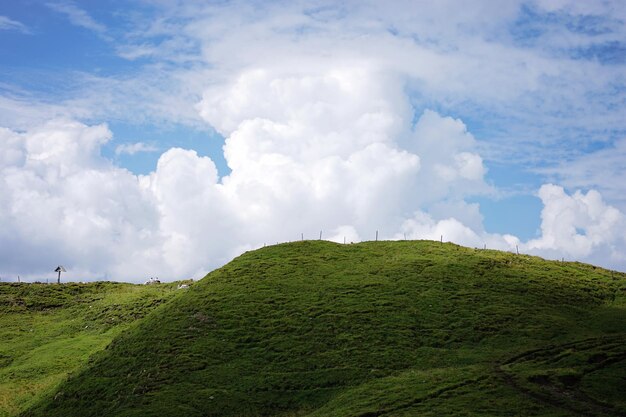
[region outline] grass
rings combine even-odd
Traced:
[[[161,303],[171,298],[175,288],[174,284],[146,286],[102,282],[86,284],[64,284],[60,285],[0,283],[0,416],[14,416],[38,401],[42,396],[52,392],[72,372],[86,365],[89,357],[96,352],[103,350],[114,338]]]
[[[604,385],[623,380],[626,326],[626,276],[589,265],[547,261],[534,257],[426,241],[370,242],[352,245],[307,241],[268,247],[242,255],[193,286],[118,335],[108,347],[91,358],[88,364],[30,406],[23,416],[330,416],[357,417],[426,415],[513,416],[626,415],[626,408],[617,388],[605,390]]]

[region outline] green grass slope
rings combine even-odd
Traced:
[[[30,409],[23,416],[330,416],[353,417],[398,416],[515,416],[626,415],[623,393],[626,352],[626,276],[579,263],[550,262],[537,258],[494,251],[482,251],[428,241],[373,242],[351,245],[307,241],[273,246],[244,254],[154,312],[130,330],[121,335],[86,368]]]
[[[0,417],[15,416],[46,394],[52,392],[69,374],[85,365],[90,355],[105,348],[116,335],[176,293],[174,284],[147,286],[111,283],[67,284],[60,285],[0,283]]]

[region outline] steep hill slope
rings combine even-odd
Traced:
[[[15,416],[46,393],[53,390],[71,372],[85,365],[90,355],[105,348],[115,336],[175,294],[175,285],[145,286],[101,282],[85,284],[64,284],[60,285],[0,283],[0,417]]]
[[[311,241],[277,245],[242,255],[157,310],[116,340],[81,372],[23,415],[28,416],[346,416],[538,415],[547,416],[592,415],[626,415],[622,393],[626,355],[625,275],[582,264],[551,262],[532,257],[423,241],[377,242],[347,245]]]

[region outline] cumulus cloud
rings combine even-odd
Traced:
[[[533,127],[609,129],[624,126],[619,94],[613,103],[605,101],[623,81],[621,69],[590,59],[572,64],[572,56],[557,39],[579,46],[596,42],[595,35],[564,33],[542,27],[535,38],[522,41],[514,34],[524,20],[522,3],[510,2],[495,8],[491,1],[477,2],[470,8],[457,8],[454,2],[421,3],[398,1],[383,5],[373,2],[350,2],[344,7],[330,1],[313,8],[302,2],[250,4],[243,3],[157,2],[162,14],[150,17],[115,48],[121,57],[150,63],[125,79],[82,74],[83,93],[68,101],[42,100],[42,105],[0,96],[0,123],[12,129],[0,129],[0,227],[0,263],[7,273],[41,275],[61,262],[84,277],[141,280],[156,275],[166,279],[201,275],[243,251],[267,244],[320,236],[339,242],[374,238],[377,229],[381,238],[443,239],[471,246],[521,250],[557,258],[565,256],[626,266],[616,249],[623,239],[624,215],[593,191],[568,193],[558,186],[546,185],[538,193],[543,202],[541,237],[523,243],[515,236],[485,232],[478,204],[466,202],[469,197],[494,193],[484,159],[528,154],[525,134],[548,145],[563,145],[550,130],[540,136]],[[105,120],[109,117],[133,117],[211,126],[225,138],[224,157],[231,173],[221,178],[213,160],[192,150],[175,148],[164,151],[150,175],[136,176],[101,156],[100,150],[113,136],[106,125],[86,125],[72,119]],[[572,22],[579,12],[606,16],[606,9],[594,1],[589,11],[570,1],[535,1],[532,11]],[[500,118],[503,133],[488,145],[476,139],[459,116],[459,109],[479,119]],[[56,2],[48,7],[67,16],[72,23],[104,36],[106,28],[72,2]],[[116,155],[157,151],[148,143],[118,145]],[[569,118],[562,118],[563,105],[568,105]]]
[[[443,239],[471,246],[513,250],[518,244],[531,252],[589,257],[607,239],[606,232],[620,224],[621,213],[605,205],[596,193],[566,195],[562,189],[545,186],[539,193],[545,205],[542,237],[524,245],[514,236],[485,233],[478,205],[466,203],[464,198],[493,191],[485,181],[486,170],[475,139],[462,121],[426,109],[413,124],[409,104],[398,79],[380,73],[377,68],[360,63],[350,66],[309,69],[260,69],[238,73],[230,81],[207,89],[197,107],[202,117],[226,137],[223,153],[232,173],[220,179],[214,161],[191,150],[172,148],[161,155],[153,173],[138,177],[100,157],[100,148],[112,138],[105,125],[88,126],[68,120],[56,120],[22,133],[2,129],[3,240],[16,250],[4,254],[11,271],[17,271],[27,263],[33,272],[45,271],[51,264],[64,263],[90,277],[111,276],[120,279],[141,280],[150,275],[175,278],[199,276],[243,251],[276,242],[318,237],[320,229],[326,238],[339,242],[373,238],[377,229],[381,238]],[[117,147],[116,154],[150,150],[143,142]],[[550,214],[571,210],[572,214],[565,223]],[[583,228],[588,236],[577,238],[576,228]]]
[[[154,274],[166,279],[200,276],[245,250],[278,242],[318,238],[321,229],[324,238],[339,242],[373,239],[377,229],[381,239],[441,239],[470,246],[514,250],[516,246],[526,251],[556,258],[566,256],[582,260],[610,259],[616,266],[625,265],[616,248],[623,243],[624,214],[605,203],[596,191],[569,195],[559,186],[545,185],[538,194],[544,203],[541,237],[524,243],[514,236],[485,233],[477,204],[467,204],[462,197],[483,191],[484,179],[460,174],[466,166],[457,164],[457,155],[467,155],[473,140],[460,121],[426,111],[413,128],[408,122],[407,143],[415,145],[412,151],[402,148],[390,133],[406,130],[391,123],[372,123],[378,129],[358,131],[364,114],[377,113],[373,120],[388,119],[375,111],[386,107],[374,98],[351,120],[354,133],[346,139],[326,127],[314,130],[317,117],[293,119],[290,112],[300,113],[299,105],[310,109],[319,97],[312,93],[313,100],[296,105],[294,100],[283,103],[292,110],[276,110],[263,119],[244,119],[232,124],[225,148],[228,162],[233,161],[231,174],[220,179],[214,161],[191,150],[175,148],[162,153],[154,172],[139,177],[99,156],[101,147],[111,140],[111,133],[105,125],[88,126],[71,120],[55,120],[22,133],[0,129],[2,151],[0,162],[0,233],[2,273],[42,278],[59,263],[68,266],[68,279],[109,278],[140,281]],[[419,182],[429,179],[444,188],[436,202],[423,195],[431,185]],[[438,177],[436,166],[449,163],[458,175]],[[429,140],[441,141],[447,151],[429,150]],[[339,94],[332,106],[350,106],[350,100]],[[286,98],[269,94],[264,105]],[[341,151],[328,152],[329,145]]]
[[[162,269],[161,276],[201,275],[206,270],[227,261],[241,250],[279,241],[296,240],[303,233],[311,239],[323,228],[326,238],[354,241],[379,229],[389,236],[413,205],[428,200],[414,189],[420,173],[422,158],[432,159],[427,152],[421,156],[400,147],[394,138],[405,129],[413,142],[428,139],[419,133],[419,122],[413,132],[409,121],[398,119],[394,103],[378,90],[367,86],[373,80],[359,70],[349,76],[273,75],[274,91],[266,92],[263,106],[268,112],[265,118],[240,116],[239,109],[256,105],[252,101],[219,118],[230,121],[224,154],[233,172],[219,179],[214,162],[189,150],[171,149],[160,156],[155,172],[140,178],[100,157],[99,149],[112,138],[106,125],[90,126],[67,120],[55,120],[21,134],[4,128],[2,178],[4,241],[12,244],[35,272],[61,261],[92,276],[107,275],[131,280],[151,269]],[[253,98],[256,85],[250,82],[245,92],[237,80],[220,94],[210,95],[216,104],[227,102],[233,94]],[[462,154],[457,121],[449,136],[451,155]],[[24,266],[12,251],[4,260],[13,272]],[[428,118],[441,121],[443,130],[450,119],[429,113]],[[461,176],[442,180],[450,184],[459,181],[475,181]],[[326,84],[332,93],[331,100],[322,87]],[[204,100],[199,106],[210,106]],[[43,251],[48,255],[37,259]]]
[[[427,110],[413,127],[410,108],[400,80],[384,75],[365,61],[341,67],[320,68],[320,62],[314,70],[295,68],[282,69],[270,68],[241,73],[229,83],[205,91],[198,108],[205,120],[226,136],[225,157],[233,173],[224,179],[224,185],[232,189],[241,189],[238,195],[247,195],[243,190],[266,190],[251,192],[250,206],[259,207],[259,202],[274,196],[280,201],[310,202],[291,207],[283,206],[297,217],[315,207],[317,223],[352,224],[359,230],[382,228],[389,230],[396,228],[403,217],[413,212],[414,208],[446,200],[460,200],[464,196],[490,191],[484,180],[485,169],[479,155],[475,151],[475,141],[462,122]],[[259,194],[264,196],[260,201],[255,198]]]
[[[420,200],[421,204],[432,204],[451,199],[461,200],[468,195],[487,194],[494,190],[484,180],[487,170],[483,163],[482,157],[477,153],[477,143],[462,121],[448,117],[443,117],[437,113],[427,109],[418,120],[406,146],[418,154],[426,156],[422,159],[422,170],[419,186],[422,196]]]
[[[332,230],[346,224],[361,228],[373,228],[387,221],[386,214],[401,207],[401,202],[410,192],[411,181],[420,168],[420,157],[401,148],[394,143],[395,137],[409,123],[400,116],[403,104],[389,99],[393,85],[381,85],[380,79],[360,66],[311,73],[296,71],[286,73],[269,69],[243,73],[224,86],[206,91],[199,107],[201,115],[227,137],[224,148],[225,157],[232,173],[222,181],[222,185],[240,209],[242,217],[267,236],[280,234],[285,239],[320,229]],[[275,218],[281,218],[281,226],[275,224]]]
[[[148,198],[137,185],[136,177],[125,170],[114,167],[99,155],[100,147],[110,139],[110,132],[105,125],[89,126],[66,120],[55,120],[25,133],[3,132],[7,136],[12,158],[3,159],[0,168],[0,199],[2,203],[0,210],[0,243],[3,248],[0,261],[5,273],[39,274],[48,270],[52,264],[65,263],[78,274],[77,279],[111,276],[130,277],[136,271],[135,256],[148,248],[159,220]],[[142,269],[147,261],[159,263],[159,257],[141,256]]]
[[[515,250],[520,241],[517,237],[510,235],[490,234],[480,230],[474,230],[453,217],[446,218],[436,221],[430,214],[419,211],[414,214],[412,218],[405,220],[401,226],[401,231],[394,236],[395,239],[412,239],[441,240],[447,242],[453,242],[464,246],[481,248],[486,245],[489,249],[510,250]]]
[[[626,217],[617,209],[605,203],[601,195],[596,190],[590,190],[586,194],[578,190],[572,195],[567,195],[563,188],[552,184],[545,184],[540,189],[538,194],[544,205],[541,215],[541,237],[527,242],[525,246],[531,252],[556,255],[561,254],[565,256],[577,258],[587,258],[600,252],[607,254],[612,261],[624,260],[621,249],[626,241]]]

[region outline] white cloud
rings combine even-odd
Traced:
[[[547,183],[540,188],[539,195],[544,205],[541,215],[541,237],[527,242],[525,246],[528,250],[543,253],[562,254],[569,257],[582,258],[590,257],[595,251],[609,251],[611,258],[619,257],[620,248],[626,241],[626,218],[620,211],[604,202],[600,194],[594,190],[590,190],[585,194],[578,190],[572,195],[567,195],[562,187]],[[622,262],[625,256],[621,255]]]
[[[426,2],[329,2],[266,2],[262,5],[246,2],[194,3],[153,2],[154,13],[129,13],[130,29],[113,42],[119,56],[138,61],[132,73],[122,77],[71,73],[60,84],[61,97],[48,97],[45,103],[61,103],[65,110],[11,100],[0,114],[1,126],[23,128],[29,115],[43,110],[54,115],[96,121],[114,118],[133,122],[180,123],[197,126],[201,122],[193,105],[204,95],[233,82],[232,77],[259,72],[308,68],[310,75],[328,72],[330,65],[339,71],[364,64],[367,71],[375,69],[409,97],[418,114],[430,107],[485,126],[481,134],[481,159],[489,161],[516,161],[530,167],[554,165],[565,157],[573,158],[590,143],[606,140],[606,131],[623,130],[623,65],[604,65],[592,56],[580,58],[579,49],[607,46],[624,39],[624,11],[615,2],[593,1],[524,2],[515,0],[494,7],[491,0],[473,2],[471,10],[460,7],[454,1]],[[51,7],[102,34],[105,28],[72,2],[55,2]],[[609,28],[600,34],[571,29],[596,22]],[[414,109],[407,105],[405,110],[395,107],[400,118],[412,118]],[[459,175],[458,166],[454,172],[443,166],[438,169],[441,176]],[[536,14],[530,27],[523,26],[529,8]],[[232,95],[230,106],[239,99]],[[55,89],[47,83],[45,91]]]
[[[31,33],[28,27],[22,23],[5,16],[0,15],[0,30],[14,30],[22,33],[27,34]]]
[[[45,3],[49,8],[57,12],[65,15],[73,25],[85,28],[98,34],[103,35],[107,30],[106,26],[98,22],[85,11],[74,4],[73,2],[66,1],[64,2]]]
[[[242,209],[249,220],[257,217],[259,223],[272,223],[271,217],[278,215],[285,224],[280,228],[294,236],[304,229],[332,228],[355,222],[357,227],[370,226],[385,221],[384,214],[394,205],[401,209],[401,202],[410,191],[411,180],[419,170],[419,156],[399,148],[394,142],[400,131],[411,129],[409,122],[401,117],[405,102],[397,99],[398,90],[362,65],[311,72],[297,69],[290,71],[268,69],[245,72],[223,87],[207,90],[199,107],[202,116],[226,136],[224,154],[232,173],[223,180],[224,187],[239,198]]]
[[[361,239],[358,233],[354,227],[349,225],[344,225],[338,227],[331,231],[329,236],[325,237],[322,233],[322,237],[326,240],[332,241],[338,243],[344,243],[348,244],[361,241]]]
[[[151,56],[157,52],[157,47],[150,45],[143,44],[141,45],[121,45],[118,49],[118,55],[123,58],[131,61],[137,59]]]
[[[396,2],[323,3],[316,9],[305,3],[236,3],[158,2],[159,15],[148,16],[115,47],[118,55],[130,60],[145,58],[147,64],[131,75],[120,78],[71,73],[73,91],[57,100],[0,97],[0,125],[12,128],[0,130],[0,245],[12,248],[0,258],[11,272],[27,270],[34,274],[61,263],[87,275],[139,280],[155,275],[165,278],[197,276],[248,249],[275,242],[317,237],[320,230],[334,241],[371,239],[379,229],[381,238],[443,238],[472,246],[512,250],[515,246],[551,257],[569,256],[626,267],[614,248],[623,236],[623,215],[593,192],[568,194],[556,186],[543,186],[539,194],[544,202],[542,237],[523,244],[515,236],[486,233],[478,205],[465,202],[468,197],[495,192],[487,180],[486,159],[544,161],[575,151],[574,143],[596,140],[608,130],[623,128],[623,104],[614,89],[623,85],[623,65],[608,66],[595,59],[573,59],[567,50],[592,45],[600,38],[572,31],[564,23],[546,23],[533,39],[517,39],[513,30],[521,17],[522,3],[480,1],[465,9],[452,2]],[[162,154],[153,173],[137,177],[100,156],[100,148],[112,137],[106,125],[89,126],[68,119],[94,120],[121,119],[212,126],[225,137],[224,156],[232,173],[219,179],[214,161],[191,150],[171,149]],[[73,3],[50,3],[50,8],[67,16],[72,23],[104,36],[108,29]],[[593,1],[587,10],[566,2],[537,2],[537,13],[558,12],[561,20],[586,12],[607,16],[605,7]],[[605,190],[607,181],[612,181],[615,196],[623,192],[616,160],[609,179],[601,180],[595,163],[578,160],[579,172],[591,169],[595,188]],[[487,125],[492,118],[500,121],[486,143],[484,131],[477,141],[459,115],[465,113]],[[157,150],[142,142],[117,146],[116,155]],[[622,28],[601,38],[619,37]]]
[[[138,177],[100,157],[100,148],[112,138],[105,125],[88,126],[70,120],[55,120],[21,134],[7,129],[0,130],[2,153],[0,173],[0,242],[5,249],[0,256],[3,276],[14,274],[43,280],[57,264],[65,264],[73,279],[106,278],[140,281],[155,274],[165,279],[198,277],[245,250],[284,241],[317,238],[321,229],[325,238],[339,242],[371,240],[379,229],[381,239],[427,239],[451,241],[469,246],[513,250],[518,246],[522,250],[555,258],[563,256],[580,260],[593,260],[623,268],[626,262],[617,249],[624,241],[624,214],[604,203],[598,192],[567,194],[559,187],[547,184],[538,192],[544,203],[542,237],[522,244],[515,236],[485,233],[477,204],[466,204],[462,198],[472,190],[459,191],[459,185],[476,183],[475,193],[481,191],[482,179],[440,178],[428,166],[437,166],[437,158],[454,161],[454,155],[465,153],[473,140],[460,121],[426,112],[411,133],[418,144],[437,132],[449,153],[428,152],[427,142],[419,155],[400,148],[389,133],[398,127],[384,122],[365,140],[358,131],[362,117],[352,118],[354,135],[343,138],[325,126],[315,131],[317,116],[291,118],[320,99],[315,95],[296,105],[303,95],[296,94],[284,103],[291,111],[273,111],[277,121],[266,119],[241,122],[228,138],[226,156],[236,161],[231,174],[221,179],[212,160],[189,150],[174,148],[162,154],[153,174]],[[434,202],[420,194],[430,191],[427,174],[435,184],[447,184],[446,192]],[[362,115],[381,107],[381,102],[368,95]],[[339,95],[332,106],[350,106],[351,101]],[[333,138],[340,143],[336,155],[326,151]],[[267,96],[265,105],[284,96]],[[343,108],[348,115],[356,110]],[[288,127],[300,123],[296,130]]]
[[[115,154],[119,156],[120,155],[133,155],[137,153],[150,153],[159,151],[159,148],[156,146],[142,142],[138,142],[134,143],[121,144],[115,147]]]
[[[26,267],[36,272],[49,263],[63,263],[97,277],[105,273],[119,278],[140,280],[160,269],[159,276],[182,277],[201,273],[228,260],[240,249],[278,241],[295,240],[304,232],[309,239],[322,229],[335,240],[357,240],[360,234],[369,235],[377,228],[392,230],[401,220],[407,201],[417,201],[411,189],[420,170],[420,156],[397,147],[392,134],[400,129],[381,90],[372,89],[352,77],[332,80],[338,90],[348,89],[346,94],[337,93],[333,100],[319,104],[326,92],[308,84],[330,82],[325,77],[304,80],[277,77],[274,84],[295,83],[290,96],[283,96],[281,87],[265,98],[276,106],[274,119],[254,119],[242,121],[226,140],[225,154],[234,171],[220,182],[214,162],[191,151],[172,149],[161,155],[155,173],[138,178],[99,157],[99,148],[111,139],[106,126],[90,127],[71,121],[55,121],[21,134],[5,129],[6,160],[2,170],[4,205],[4,239],[26,254],[24,263],[7,263],[15,268]],[[347,124],[317,124],[321,120],[335,113],[342,111]],[[55,248],[43,259],[33,260],[50,244]],[[352,101],[355,94],[363,100]],[[318,106],[318,112],[307,111]]]
[[[0,128],[0,167],[21,166],[25,158],[26,152],[23,142],[18,134],[6,128]]]
[[[34,126],[42,124],[51,119],[59,118],[84,117],[85,113],[71,113],[73,112],[64,105],[45,103],[38,100],[32,100],[22,99],[14,97],[0,96],[0,126],[17,130],[25,130]]]
[[[466,246],[480,248],[486,247],[490,249],[495,249],[508,251],[515,250],[520,241],[517,237],[510,235],[491,234],[478,230],[474,230],[453,217],[436,220],[430,215],[424,212],[418,211],[410,218],[404,221],[399,232],[394,235],[394,239],[416,239],[452,242]]]
[[[626,196],[624,192],[624,184],[623,175],[626,170],[626,138],[621,138],[611,145],[606,146],[599,150],[562,161],[556,166],[540,168],[537,172],[546,175],[553,180],[569,188],[595,189],[599,191],[622,211],[626,211]]]
[[[536,6],[542,27],[528,36],[534,43],[517,43],[528,2],[512,1],[494,8],[491,0],[473,2],[471,10],[457,6],[455,1],[425,2],[353,2],[343,5],[332,2],[303,3],[299,2],[254,4],[247,2],[205,3],[156,2],[154,14],[132,13],[129,21],[135,25],[114,43],[118,54],[130,60],[145,58],[132,74],[118,77],[68,75],[69,82],[62,82],[62,92],[79,80],[79,86],[66,105],[82,108],[76,118],[88,114],[94,120],[105,120],[109,117],[190,123],[198,123],[193,104],[209,85],[220,86],[235,74],[273,68],[309,67],[312,73],[330,62],[339,67],[355,62],[367,62],[368,67],[377,67],[381,72],[401,79],[403,89],[420,99],[416,104],[420,111],[434,102],[444,113],[458,115],[465,111],[489,126],[490,152],[482,157],[533,161],[539,151],[533,146],[539,142],[552,151],[539,154],[540,158],[557,157],[575,147],[563,146],[563,130],[573,131],[570,139],[585,143],[599,140],[606,130],[623,128],[623,101],[612,91],[623,83],[623,66],[605,65],[592,57],[572,59],[570,52],[624,38],[623,14],[614,2],[585,2],[588,12],[605,22],[612,22],[610,32],[599,35],[580,33],[569,29],[584,10],[573,10],[577,2],[568,2],[562,8],[574,20],[570,22],[548,17],[556,6]],[[97,32],[106,29],[73,3],[59,1],[51,6]],[[517,146],[507,146],[513,140]]]
[[[468,132],[462,121],[448,117],[443,117],[434,111],[426,110],[418,120],[411,135],[405,143],[406,147],[422,157],[422,170],[416,184],[420,194],[419,202],[422,207],[452,199],[458,201],[469,195],[487,194],[493,191],[491,187],[485,183],[484,178],[487,171],[480,156],[477,152],[477,143],[473,136]]]
[[[0,263],[6,271],[20,273],[24,276],[44,273],[53,264],[61,264],[89,274],[78,279],[111,276],[118,278],[137,278],[138,271],[144,272],[150,263],[156,268],[161,264],[158,250],[152,250],[153,245],[158,248],[158,217],[150,199],[137,185],[137,178],[125,170],[116,168],[100,156],[100,147],[110,139],[110,131],[103,125],[89,127],[73,121],[56,120],[21,134],[4,131],[10,135],[9,145],[14,156],[2,161],[0,168],[0,243],[3,248]]]

